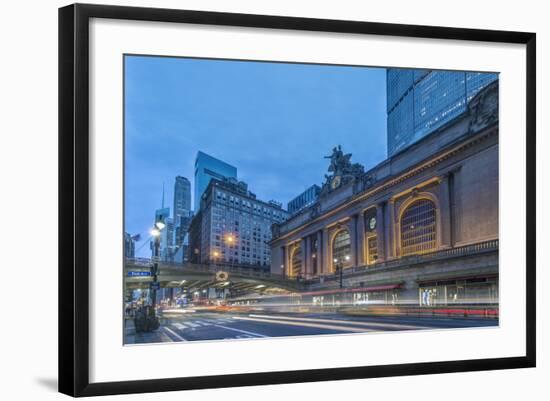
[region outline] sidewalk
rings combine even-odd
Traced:
[[[143,332],[137,333],[135,329],[134,318],[124,318],[124,344],[127,345],[149,343],[172,342],[172,341],[163,331],[161,322],[161,326],[158,330],[151,332]]]

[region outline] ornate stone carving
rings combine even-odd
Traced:
[[[281,228],[280,224],[275,223],[271,225],[272,239],[275,239],[280,237],[281,233]]]
[[[376,183],[376,180],[373,174],[368,174],[370,175],[365,175],[363,178],[363,184],[364,188],[362,189],[366,189],[372,186]]]
[[[312,206],[310,210],[310,214],[309,215],[310,219],[313,219],[319,216],[320,214],[320,204],[317,203]]]
[[[341,186],[353,181],[360,179],[364,173],[364,166],[358,163],[351,163],[351,153],[346,154],[342,151],[341,145],[334,147],[331,155],[324,157],[331,160],[328,168],[328,172],[333,174],[325,174],[325,180],[321,192],[321,196],[325,195],[337,189]]]
[[[479,92],[468,104],[468,112],[470,116],[469,128],[469,132],[477,132],[495,123],[498,119],[498,104],[499,88],[498,81],[494,82]]]

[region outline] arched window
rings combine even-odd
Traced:
[[[401,219],[401,253],[403,256],[413,254],[418,254],[428,252],[435,249],[436,245],[436,209],[434,204],[431,200],[425,199],[420,199],[409,205],[403,213]]]
[[[299,275],[301,270],[302,264],[302,250],[300,245],[298,245],[293,251],[291,261],[291,268],[290,275],[291,277],[295,277]]]
[[[346,268],[351,266],[351,243],[349,230],[345,229],[338,232],[335,236],[333,242],[332,252],[333,262],[333,268],[334,270],[338,267]]]

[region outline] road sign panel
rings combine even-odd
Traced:
[[[151,272],[149,271],[128,271],[127,274],[130,277],[138,277],[147,276],[151,276]]]
[[[160,282],[151,282],[150,285],[150,289],[153,290],[159,290],[160,288]]]

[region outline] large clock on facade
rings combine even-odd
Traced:
[[[374,230],[376,227],[376,217],[371,217],[368,222],[368,225],[370,230]]]
[[[334,176],[331,182],[331,185],[332,189],[335,189],[339,187],[341,183],[341,176],[337,175],[335,176]]]

